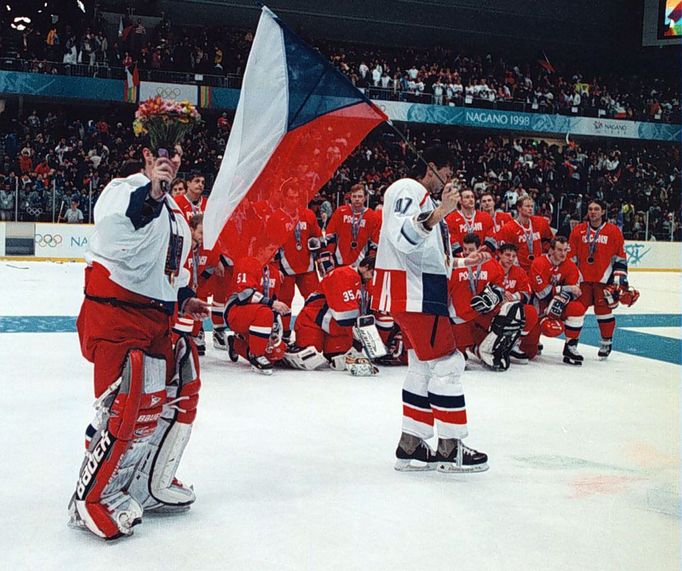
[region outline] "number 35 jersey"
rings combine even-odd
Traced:
[[[378,246],[373,288],[372,310],[386,312],[413,312],[447,316],[452,314],[448,296],[448,280],[451,274],[450,240],[446,223],[442,222],[430,230],[424,228],[420,216],[425,218],[436,207],[426,188],[415,180],[406,178],[394,182],[386,191],[382,216],[382,229]]]

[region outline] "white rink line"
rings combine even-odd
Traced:
[[[675,339],[682,340],[682,327],[623,327],[622,329],[624,330],[660,336]]]

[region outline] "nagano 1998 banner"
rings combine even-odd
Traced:
[[[83,259],[88,242],[94,230],[94,225],[80,224],[69,224],[35,223],[34,250],[35,256],[39,258],[72,259]]]

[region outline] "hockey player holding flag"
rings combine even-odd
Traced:
[[[143,510],[185,510],[195,499],[193,491],[174,478],[196,414],[199,386],[197,351],[192,342],[181,338],[173,351],[169,319],[177,306],[178,312],[194,320],[209,317],[209,304],[196,298],[189,284],[189,271],[184,267],[191,245],[190,228],[168,191],[181,163],[181,138],[199,119],[194,107],[156,99],[145,102],[137,112],[136,132],[149,135],[143,149],[144,171],[125,178],[116,178],[104,189],[95,208],[95,230],[86,253],[85,294],[77,325],[83,355],[94,364],[96,418],[86,431],[86,454],[69,508],[71,526],[84,528],[106,540],[132,534],[133,526],[141,522]]]

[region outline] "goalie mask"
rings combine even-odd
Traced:
[[[334,259],[332,253],[328,252],[321,252],[315,261],[315,266],[318,277],[320,281],[330,273],[335,267]]]

